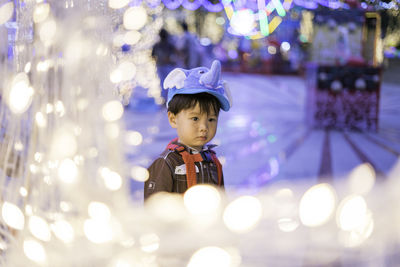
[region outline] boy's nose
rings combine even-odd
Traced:
[[[200,123],[200,130],[203,131],[207,131],[208,129],[208,127],[207,122],[204,122]]]

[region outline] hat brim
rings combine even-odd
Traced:
[[[176,93],[171,96],[168,100],[168,103],[175,95],[180,94],[192,94],[207,93],[212,95],[217,98],[221,105],[221,109],[225,111],[229,111],[230,107],[230,103],[229,103],[228,99],[219,93],[212,90],[201,88],[197,88],[189,89],[185,88],[184,90],[180,89],[178,89]],[[182,92],[178,92],[181,90],[182,90]]]

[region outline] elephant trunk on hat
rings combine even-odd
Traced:
[[[221,66],[219,61],[214,61],[209,71],[201,75],[199,80],[200,84],[202,84],[207,87],[212,88],[213,88],[217,87],[220,80]]]

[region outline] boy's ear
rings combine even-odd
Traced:
[[[170,124],[172,128],[177,128],[176,119],[176,115],[169,111],[168,112],[168,119]]]

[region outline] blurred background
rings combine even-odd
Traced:
[[[0,266],[102,266],[113,267],[148,266],[399,266],[400,214],[397,203],[400,199],[400,0],[394,0],[20,0],[0,0]],[[233,98],[231,111],[220,113],[218,130],[213,142],[224,170],[225,194],[209,186],[194,187],[182,196],[159,194],[143,208],[143,184],[148,178],[147,168],[177,134],[168,123],[165,105],[167,93],[161,86],[166,75],[175,68],[209,67],[215,58],[222,63],[222,78],[228,82]]]

